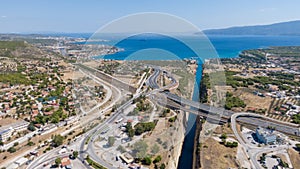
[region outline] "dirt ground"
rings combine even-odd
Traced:
[[[290,157],[290,159],[294,168],[295,169],[300,169],[300,153],[295,150],[292,148],[291,147],[288,151],[288,153]]]
[[[237,148],[228,148],[223,145],[222,146],[219,142],[212,138],[209,138],[206,142],[202,144],[201,149],[201,168],[204,169],[220,169],[237,168],[235,157],[237,153]]]
[[[255,95],[252,93],[254,90],[247,88],[238,88],[238,89],[232,92],[234,96],[237,96],[241,99],[246,103],[247,107],[251,107],[264,109],[268,109],[272,101],[272,98],[268,97],[262,97]]]
[[[231,129],[230,125],[227,124],[223,124],[225,125],[219,126],[215,129],[214,134],[223,134],[224,133],[229,134],[233,134],[232,130]]]

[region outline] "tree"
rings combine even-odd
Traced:
[[[11,153],[12,153],[16,152],[16,148],[14,147],[10,147],[7,151]]]
[[[58,165],[61,164],[61,158],[59,157],[55,159],[55,162],[56,166],[60,166]]]
[[[14,147],[19,145],[19,142],[15,142],[13,145]]]
[[[78,151],[73,151],[73,157],[74,159],[78,157],[79,154]]]
[[[160,169],[165,169],[166,167],[164,163],[160,165]]]
[[[54,147],[57,147],[63,144],[64,137],[60,135],[55,135],[52,141]]]
[[[162,158],[161,157],[159,154],[153,161],[154,164],[160,162]]]
[[[142,164],[146,165],[150,165],[152,162],[151,158],[147,156],[148,157],[143,158],[142,163]]]
[[[111,136],[108,138],[108,143],[109,147],[113,146],[115,142],[115,137]]]
[[[121,145],[119,145],[117,149],[118,151],[122,153],[126,152],[126,149]]]
[[[223,133],[220,137],[220,139],[226,139],[227,138],[227,134],[225,133]]]
[[[299,152],[300,150],[300,144],[294,144],[296,145],[296,148]]]
[[[28,126],[28,130],[33,131],[35,131],[35,127],[33,123],[30,123]]]

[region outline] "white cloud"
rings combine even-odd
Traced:
[[[2,16],[1,17],[1,18],[5,18],[8,17],[4,15]]]
[[[269,12],[277,10],[277,8],[262,8],[264,9],[260,9],[259,12]]]

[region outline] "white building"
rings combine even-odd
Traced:
[[[29,122],[23,121],[19,122],[17,122],[10,125],[4,126],[0,128],[0,141],[4,142],[8,140],[8,138],[12,136],[14,133],[15,132],[20,132],[26,130],[29,124]]]
[[[8,138],[12,136],[13,130],[12,128],[8,128],[0,130],[0,141],[5,142],[9,139]]]

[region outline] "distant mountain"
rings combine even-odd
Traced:
[[[295,35],[300,36],[300,19],[296,21],[284,22],[267,25],[246,26],[237,27],[233,27],[222,29],[216,29],[204,30],[203,32],[208,35]]]

